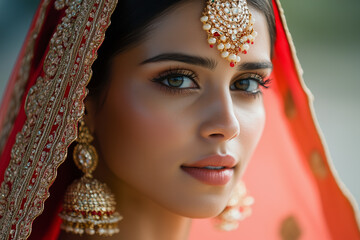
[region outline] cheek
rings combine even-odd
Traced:
[[[158,89],[154,90],[150,87],[143,86],[139,87],[128,82],[127,86],[121,86],[110,88],[106,102],[97,117],[95,129],[98,146],[101,151],[101,162],[107,166],[106,174],[115,176],[110,178],[115,182],[114,187],[123,187],[124,183],[128,186],[162,206],[181,215],[188,216],[197,213],[194,208],[204,204],[204,191],[199,191],[199,187],[180,169],[180,165],[186,160],[193,159],[199,155],[194,148],[194,127],[194,119],[189,117],[189,111],[185,111],[188,107],[187,102],[180,99],[169,101],[169,96],[159,93]]]
[[[259,100],[257,104],[254,107],[238,110],[237,116],[239,120],[240,124],[240,132],[239,139],[241,147],[238,149],[242,149],[242,159],[244,166],[246,166],[252,155],[259,141],[263,131],[265,123],[265,112],[264,107],[262,101]],[[242,167],[242,172],[244,169]]]
[[[114,87],[110,89],[106,102],[98,118],[96,129],[97,136],[104,160],[117,177],[131,184],[136,184],[139,179],[153,178],[150,174],[166,169],[166,172],[170,174],[173,170],[177,169],[177,159],[174,158],[179,150],[179,144],[184,138],[184,124],[180,121],[181,117],[176,112],[176,107],[167,105],[161,94],[154,94],[150,87],[139,86],[128,82],[128,84]]]

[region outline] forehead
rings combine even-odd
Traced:
[[[216,48],[210,48],[207,42],[207,34],[202,28],[202,24],[200,20],[204,6],[203,1],[185,1],[158,19],[151,25],[151,29],[148,33],[145,41],[141,44],[145,55],[144,57],[151,57],[166,52],[177,52],[211,58],[220,62],[226,62],[228,65],[227,61],[221,58],[220,53]],[[265,17],[261,12],[257,11],[250,7],[250,10],[256,21],[253,28],[259,33],[255,40],[255,44],[251,46],[247,55],[241,54],[242,60],[252,62],[260,60],[270,60],[270,38]]]

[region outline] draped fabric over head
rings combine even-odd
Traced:
[[[71,143],[75,140],[77,133],[77,124],[84,111],[83,101],[87,93],[86,86],[91,77],[91,68],[110,21],[110,17],[117,3],[117,0],[42,0],[34,19],[5,92],[0,111],[0,239],[56,239],[59,233],[60,220],[57,214],[61,207],[61,199],[66,187],[73,178],[71,162],[65,160]],[[264,133],[244,178],[249,192],[255,199],[252,216],[242,222],[238,230],[228,233],[214,230],[212,220],[195,220],[190,233],[190,239],[360,239],[359,225],[356,213],[347,193],[342,184],[336,177],[313,113],[312,98],[302,79],[301,69],[296,56],[279,1],[273,0],[277,37],[273,61],[272,87],[263,94],[267,117]]]

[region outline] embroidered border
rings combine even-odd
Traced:
[[[33,220],[43,212],[44,202],[49,196],[48,190],[56,176],[57,168],[66,158],[68,146],[76,139],[77,123],[83,112],[84,107],[83,100],[87,94],[86,86],[90,79],[92,73],[91,66],[96,58],[96,52],[104,38],[105,32],[110,23],[110,17],[117,4],[117,0],[66,0],[66,15],[58,26],[50,44],[49,52],[44,63],[44,73],[38,78],[36,83],[30,90],[26,99],[25,110],[27,119],[21,131],[17,134],[15,143],[12,149],[10,163],[5,172],[5,177],[0,189],[0,233],[1,239],[26,239],[30,234]]]
[[[360,213],[359,208],[354,198],[339,177],[332,162],[332,160],[324,137],[315,114],[315,110],[313,105],[314,97],[311,92],[307,87],[304,81],[303,76],[303,70],[297,56],[295,46],[287,24],[285,16],[284,11],[281,5],[280,0],[274,0],[278,8],[281,19],[288,41],[296,69],[297,74],[301,85],[308,98],[308,104],[313,121],[313,123],[320,139],[323,148],[325,153],[325,160],[327,163],[331,174],[342,193],[345,199],[347,199],[352,209],[355,220],[360,230]]]
[[[25,53],[21,61],[21,66],[17,75],[10,102],[6,111],[6,114],[3,125],[1,129],[0,138],[0,155],[2,151],[8,138],[19,110],[21,104],[21,100],[23,96],[25,89],[26,84],[28,80],[32,61],[34,53],[34,47],[39,33],[43,25],[44,20],[47,7],[51,0],[45,0],[40,7],[39,16],[35,24],[35,26],[30,35],[28,43],[26,47]]]

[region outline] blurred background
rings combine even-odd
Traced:
[[[305,81],[315,97],[315,106],[316,114],[329,148],[336,169],[341,179],[352,193],[358,203],[360,202],[360,90],[360,16],[360,0],[345,0],[341,1],[335,0],[281,0],[290,30],[294,40],[298,56],[303,67]],[[0,0],[0,98],[3,93],[17,56],[39,1],[40,0]]]

